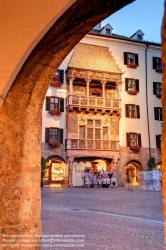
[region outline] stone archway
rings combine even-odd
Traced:
[[[68,172],[66,167],[66,163],[64,159],[58,156],[51,156],[46,159],[46,165],[45,178],[48,179],[48,180],[51,185],[58,186],[67,186],[68,184],[67,179],[68,181]]]
[[[131,177],[130,178],[132,181],[132,185],[139,185],[139,172],[143,170],[143,168],[140,162],[134,160],[133,162],[132,160],[128,162],[125,167],[125,180],[127,177]]]
[[[40,233],[40,174],[40,118],[43,101],[48,85],[48,79],[55,71],[65,57],[77,42],[93,27],[101,20],[125,5],[134,0],[116,1],[83,1],[79,0],[69,10],[69,12],[64,14],[56,23],[31,54],[20,71],[17,77],[9,91],[0,110],[0,143],[1,165],[1,187],[0,191],[1,197],[1,207],[0,211],[1,215],[1,234],[29,234],[34,235]],[[162,60],[165,67],[166,61],[166,16],[163,22],[163,29]],[[166,189],[166,171],[164,165],[166,161],[164,153],[162,157],[163,167],[163,199],[165,205]],[[165,118],[166,96],[166,72],[164,69],[163,80],[163,89],[162,102],[164,109],[164,116]],[[166,125],[164,121],[163,125],[163,140],[166,135]],[[163,141],[162,152],[166,146],[164,139]],[[164,216],[166,216],[166,210],[164,207]],[[17,247],[16,249],[22,249]]]

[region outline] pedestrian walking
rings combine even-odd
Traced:
[[[130,177],[128,175],[126,180],[127,184],[127,190],[133,191],[132,190],[132,182]]]
[[[114,172],[113,175],[111,179],[111,182],[114,187],[115,187],[116,183],[116,176]]]

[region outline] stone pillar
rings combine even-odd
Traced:
[[[69,95],[72,95],[73,93],[73,82],[74,78],[70,78],[69,81]]]
[[[69,158],[68,161],[68,174],[69,182],[68,186],[71,187],[73,186],[73,161],[74,159],[73,158]]]
[[[105,87],[106,81],[101,81],[102,85],[102,97],[105,98]]]
[[[117,81],[119,82],[116,82],[116,87],[117,99],[120,99],[121,97],[121,93],[120,95],[121,91],[121,82]]]
[[[66,163],[64,167],[65,171],[65,176],[64,174],[65,182],[65,187],[68,187],[69,181],[68,183],[69,177],[68,179],[68,174],[69,170],[68,172],[68,167]]]
[[[33,84],[25,84],[23,78],[18,80],[18,84],[13,84],[4,104],[1,109],[0,116],[0,151],[1,163],[0,174],[1,180],[0,197],[0,240],[9,235],[24,235],[24,238],[20,236],[22,240],[29,240],[28,243],[33,245],[28,249],[39,249],[39,237],[35,237],[35,235],[40,235],[41,233],[40,213],[41,209],[41,192],[40,188],[41,178],[41,139],[40,135],[41,131],[40,121],[42,104],[44,97],[45,91],[36,84],[36,90],[32,95],[33,89]],[[14,241],[13,243],[18,243],[17,246],[11,249],[24,249],[18,242]],[[37,95],[40,93],[42,101],[36,100],[35,95]],[[44,86],[41,80],[40,84]],[[10,249],[10,247],[6,247],[6,249]],[[30,236],[28,239],[26,235]]]
[[[86,94],[88,98],[89,96],[89,84],[90,80],[89,79],[87,80],[86,78],[86,84],[87,88],[86,89]]]

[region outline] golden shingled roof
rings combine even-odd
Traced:
[[[71,68],[73,67],[76,68],[86,69],[98,71],[111,72],[118,73],[122,73],[122,72],[117,65],[110,52],[108,48],[108,47],[99,46],[95,45],[86,44],[82,43],[80,43],[76,45],[68,66]]]

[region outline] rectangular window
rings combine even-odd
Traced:
[[[109,35],[110,35],[110,29],[106,29],[106,34]]]
[[[95,127],[101,127],[101,120],[95,120]]]
[[[135,91],[139,92],[139,79],[125,78],[125,91],[137,90]]]
[[[161,133],[160,135],[156,135],[156,148],[161,149]]]
[[[154,95],[161,94],[161,89],[162,91],[161,84],[160,82],[159,82],[153,82],[153,93]]]
[[[93,127],[93,120],[89,120],[88,118],[87,123],[88,128],[89,127]]]
[[[99,128],[95,128],[95,139],[101,139],[101,129]]]
[[[102,127],[101,124],[101,120],[97,119],[91,120],[92,119],[87,119],[87,126],[80,126],[79,129],[79,138],[82,139],[86,139],[86,138],[90,140],[107,140],[109,139],[108,132],[108,127]]]
[[[63,112],[64,112],[64,98],[62,98],[51,96],[47,96],[46,99],[46,111],[55,110],[59,110]]]
[[[93,128],[87,128],[87,139],[93,139]]]
[[[142,146],[141,139],[141,134],[139,134],[131,132],[132,133],[126,133],[126,141],[127,147],[136,146]]]
[[[126,104],[125,107],[126,113],[126,117],[133,118],[140,118],[140,109],[138,105],[130,104]]]
[[[143,40],[143,36],[141,35],[137,35],[137,40],[142,41]]]
[[[154,112],[155,120],[163,121],[162,120],[162,108],[160,107],[154,107]]]
[[[64,82],[64,70],[58,69],[55,74],[55,76],[57,77],[57,81],[58,79],[62,85]]]
[[[157,57],[153,57],[153,69],[157,69],[156,70],[158,69],[162,69],[163,68],[161,58]]]
[[[45,142],[54,141],[58,141],[62,143],[63,145],[63,129],[58,128],[54,127],[49,127],[51,128],[45,128]]]
[[[133,53],[129,52],[124,52],[124,64],[127,65],[131,66],[133,68],[137,68],[135,67],[139,66],[138,58],[138,54]]]
[[[108,127],[103,127],[103,140],[108,140],[109,139],[108,134]]]

